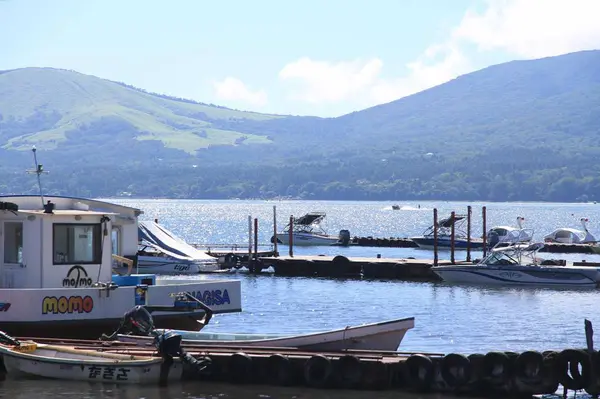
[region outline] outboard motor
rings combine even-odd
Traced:
[[[127,334],[143,336],[151,336],[154,329],[153,319],[150,313],[142,306],[139,305],[126,312],[121,320],[119,327],[109,336],[103,334],[101,338],[103,340],[112,340],[119,334]]]
[[[339,235],[339,243],[344,246],[348,246],[350,241],[350,234],[349,230],[348,230],[342,229],[344,230],[340,230]]]
[[[171,330],[169,330],[155,337],[154,344],[159,354],[163,359],[163,363],[161,366],[160,383],[165,385],[168,378],[169,369],[173,363],[173,357],[179,357],[184,367],[182,377],[189,377],[193,378],[200,375],[209,375],[211,372],[212,360],[208,357],[204,357],[197,359],[185,352],[181,345],[183,336]]]
[[[487,235],[487,239],[486,237],[488,247],[491,248],[495,247],[499,242],[500,240],[500,238],[496,231],[490,230]]]

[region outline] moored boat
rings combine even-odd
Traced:
[[[182,336],[184,345],[189,344],[205,346],[232,347],[240,346],[291,347],[313,351],[337,351],[353,349],[390,351],[397,350],[407,331],[414,327],[414,317],[399,319],[348,327],[329,331],[287,336],[273,335],[244,334],[199,332],[174,330],[173,332]],[[120,334],[116,337],[120,341],[148,345],[152,343],[154,338],[150,336],[146,337],[142,336]],[[165,330],[155,330],[155,334],[163,334]]]
[[[571,262],[563,260],[544,260],[538,257],[537,253],[543,248],[544,243],[536,243],[532,244],[518,244],[493,250],[483,259],[476,264],[464,264],[435,266],[430,269],[446,282],[451,283],[486,285],[528,286],[541,287],[581,288],[597,288],[600,281],[600,268],[591,266],[573,266]]]
[[[483,249],[483,239],[473,238],[469,238],[467,234],[462,230],[462,226],[467,220],[465,215],[454,215],[439,221],[436,227],[434,224],[427,228],[421,236],[410,237],[411,240],[417,244],[420,248],[427,249],[433,249],[437,239],[437,245],[438,249],[450,249],[453,245],[455,249]],[[452,238],[452,228],[454,225],[454,238]]]
[[[276,239],[278,243],[285,245],[289,245],[290,239],[290,233],[292,236],[292,245],[297,246],[319,246],[342,245],[348,245],[350,238],[349,230],[341,230],[339,236],[330,235],[325,231],[321,225],[326,216],[325,212],[310,212],[300,217],[294,218],[292,225],[288,223],[282,232],[271,238],[272,243]]]

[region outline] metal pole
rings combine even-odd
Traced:
[[[472,207],[469,205],[467,208],[467,250],[466,261],[469,262],[471,261],[471,252],[470,254],[471,246],[471,221]]]
[[[455,211],[451,211],[451,222],[452,220],[451,229],[451,263],[455,265]]]
[[[256,264],[258,257],[258,220],[256,217],[254,220],[254,256],[253,263]]]
[[[438,266],[438,250],[437,243],[438,245],[437,235],[438,221],[437,208],[433,208],[433,224],[434,230],[433,228],[434,234],[434,266]]]
[[[289,241],[288,246],[289,244],[289,256],[292,257],[293,257],[293,226],[294,220],[293,215],[290,216],[289,227]]]
[[[483,257],[485,257],[487,252],[486,250],[487,248],[487,244],[486,240],[487,236],[486,225],[486,208],[484,205],[482,208],[482,218],[483,228],[482,226],[483,232],[483,238],[482,236],[483,242]]]
[[[248,217],[248,263],[250,263],[252,255],[252,218],[250,214]]]
[[[276,210],[276,206],[273,206],[273,219],[274,247],[274,253],[276,257],[278,256],[277,227],[277,221]]]

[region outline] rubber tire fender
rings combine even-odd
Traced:
[[[250,356],[242,352],[238,352],[231,355],[228,361],[228,365],[229,375],[230,380],[237,383],[245,383],[249,382],[252,378],[253,374],[253,360]]]
[[[294,375],[291,362],[288,357],[281,354],[273,354],[266,360],[265,373],[265,377],[271,384],[281,386],[287,386],[292,385],[294,379]]]
[[[483,370],[484,378],[493,383],[501,385],[506,384],[510,380],[512,372],[511,361],[508,355],[503,352],[489,352],[484,356],[483,363]],[[501,373],[497,375],[494,372],[497,366],[501,366]]]
[[[514,365],[515,376],[521,380],[524,384],[539,384],[543,378],[544,370],[544,358],[543,354],[537,351],[525,351],[516,358]],[[530,372],[535,369],[534,373]]]
[[[407,371],[408,377],[407,381],[411,387],[419,391],[426,391],[430,389],[435,376],[434,371],[434,365],[431,359],[427,356],[420,354],[413,354],[406,359],[405,363]],[[421,375],[421,370],[424,370],[424,375]]]
[[[472,369],[470,361],[466,356],[455,353],[451,353],[444,356],[441,361],[440,368],[441,374],[443,379],[447,385],[453,388],[457,388],[466,384],[471,380]],[[459,370],[456,376],[452,371],[453,367]]]
[[[360,360],[356,356],[350,355],[344,355],[337,360],[336,364],[338,371],[338,375],[339,383],[342,388],[349,389],[357,388],[360,384],[363,376],[363,372]]]
[[[315,388],[323,388],[329,384],[333,375],[333,368],[330,359],[322,355],[315,355],[306,360],[304,367],[304,379],[308,386]]]
[[[565,349],[559,353],[557,362],[556,362],[558,382],[569,390],[580,390],[585,388],[591,383],[591,359],[590,354],[582,350],[572,349]],[[582,368],[581,374],[578,369],[578,364],[581,364]],[[570,371],[571,376],[568,375]]]

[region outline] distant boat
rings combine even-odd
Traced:
[[[487,242],[489,247],[493,247],[497,245],[508,245],[518,243],[527,243],[532,241],[533,237],[533,229],[525,229],[522,227],[522,223],[525,219],[519,215],[517,218],[517,226],[507,226],[501,225],[492,227],[487,233]]]
[[[438,248],[450,249],[452,245],[452,225],[454,225],[454,249],[467,249],[467,247],[474,249],[483,249],[483,239],[473,238],[468,240],[466,232],[461,229],[466,220],[466,215],[455,215],[454,218],[450,217],[440,220],[438,224],[437,228],[433,225],[426,229],[422,236],[410,237],[411,240],[417,244],[420,248],[427,249],[433,249],[435,240],[434,234],[437,229],[437,244]]]
[[[571,228],[560,228],[555,230],[549,234],[544,237],[544,241],[552,243],[575,244],[587,244],[596,243],[597,239],[588,231],[587,225],[588,219],[586,218],[581,218],[580,221],[584,230],[580,230]]]
[[[347,245],[350,239],[350,235],[348,230],[341,230],[339,236],[330,235],[322,228],[321,223],[327,215],[323,212],[310,212],[293,220],[292,234],[293,246],[318,246],[341,245]],[[282,232],[276,235],[277,242],[284,245],[289,245],[290,227],[289,222]],[[272,237],[270,242],[274,242],[274,237]]]

